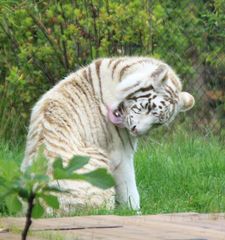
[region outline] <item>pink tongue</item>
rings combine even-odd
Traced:
[[[115,116],[114,111],[116,110],[113,110],[109,107],[107,106],[108,113],[107,114],[108,118],[110,121],[111,122],[115,125],[116,125],[122,128],[124,127],[123,120],[122,116]]]

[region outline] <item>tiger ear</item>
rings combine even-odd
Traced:
[[[153,84],[157,87],[164,83],[167,80],[168,76],[168,67],[164,64],[159,65],[151,74],[149,78],[153,80]]]
[[[195,104],[195,100],[193,96],[190,94],[186,92],[181,92],[180,95],[181,107],[180,111],[183,112],[190,110],[194,105]]]

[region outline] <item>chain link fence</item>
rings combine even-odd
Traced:
[[[150,39],[147,52],[150,56],[158,56],[172,66],[180,77],[183,83],[184,90],[190,92],[195,97],[196,103],[193,109],[185,114],[180,116],[179,119],[183,123],[188,117],[189,126],[193,130],[201,130],[205,132],[212,132],[218,134],[225,129],[225,24],[224,26],[225,17],[219,15],[215,7],[216,1],[207,4],[199,5],[189,1],[183,1],[183,3],[174,4],[174,10],[171,5],[167,4],[158,5],[158,1],[150,1],[146,4],[149,17],[149,29]],[[136,44],[132,45],[127,44],[122,48],[124,54],[131,54],[142,46]],[[155,9],[161,12],[161,18],[154,22]],[[180,7],[185,11],[179,11]],[[197,16],[197,19],[191,15]],[[160,30],[162,34],[158,34]]]
[[[204,65],[198,65],[193,67],[195,71],[195,77],[187,80],[186,85],[186,89],[191,92],[192,92],[194,96],[196,101],[196,105],[192,111],[192,121],[193,129],[200,129],[208,131],[212,131],[216,133],[220,133],[224,129],[225,125],[225,81],[224,76],[225,76],[223,71],[218,71],[214,69],[209,66],[202,64]],[[219,62],[225,66],[225,58]]]
[[[134,55],[139,55],[155,57],[163,60],[173,67],[182,80],[185,90],[194,95],[196,102],[195,108],[185,114],[180,114],[179,121],[190,124],[191,129],[197,129],[219,133],[224,130],[225,122],[225,18],[224,12],[225,4],[224,0],[196,1],[149,0],[117,1],[100,0],[72,1],[26,1],[5,2],[0,9],[0,43],[0,56],[0,95],[2,96],[0,108],[0,136],[15,136],[24,134],[29,120],[30,110],[39,97],[67,74],[99,57]]]

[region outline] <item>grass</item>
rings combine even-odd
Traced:
[[[225,151],[224,146],[219,138],[210,134],[206,136],[193,132],[187,132],[178,128],[171,134],[166,134],[155,132],[152,137],[144,138],[139,145],[139,149],[135,157],[137,183],[141,198],[142,214],[148,214],[192,211],[201,212],[225,212]],[[15,159],[18,163],[22,160],[24,148],[23,145],[19,144],[12,146],[6,143],[0,142],[0,158],[8,160]],[[135,213],[126,209],[117,209],[113,211],[108,211],[104,209],[85,209],[87,210],[77,211],[70,215],[107,214],[130,215]]]
[[[136,167],[137,181],[141,197],[142,213],[146,214],[176,212],[194,211],[201,212],[225,212],[225,151],[224,146],[217,136],[209,135],[205,137],[193,132],[187,132],[177,129],[173,134],[165,136],[161,134],[156,141],[149,141],[149,138],[143,141],[136,156]]]
[[[8,142],[6,143],[5,141],[1,140],[0,141],[0,159],[4,159],[6,161],[16,161],[19,165],[23,157],[24,151],[23,153],[24,149],[23,144],[19,140],[17,144],[13,144]],[[7,210],[6,212],[5,204],[4,203],[0,201],[0,216],[4,216],[7,215]]]
[[[37,238],[39,239],[54,240],[63,240],[67,239],[64,237],[66,237],[66,233],[63,234],[63,233],[51,231],[47,232],[41,232],[35,231],[37,232],[32,231],[34,232],[31,232],[29,236],[39,237]],[[80,240],[79,239],[78,237],[76,237],[72,239],[76,240]]]

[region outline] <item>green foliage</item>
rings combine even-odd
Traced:
[[[88,163],[89,159],[88,157],[74,156],[66,167],[63,166],[63,161],[59,158],[54,161],[52,166],[53,176],[47,175],[48,167],[48,161],[44,155],[44,147],[42,146],[39,150],[37,157],[33,160],[32,164],[22,171],[17,163],[12,160],[8,162],[4,158],[0,158],[0,203],[5,202],[9,214],[15,214],[22,211],[22,202],[27,203],[26,222],[21,235],[23,240],[26,240],[29,229],[32,223],[32,218],[39,218],[44,215],[46,205],[47,206],[53,209],[59,209],[60,205],[58,198],[55,194],[64,192],[65,195],[67,190],[61,190],[60,188],[51,185],[52,181],[61,179],[78,180],[86,181],[99,188],[106,189],[114,186],[114,181],[111,175],[107,173],[106,169],[98,169],[85,174],[74,173],[74,171],[81,168]]]
[[[43,207],[38,200],[37,200],[33,208],[32,213],[32,217],[35,218],[40,218],[44,213],[44,208]],[[51,206],[50,204],[49,206]]]
[[[113,178],[108,174],[107,173],[106,169],[102,168],[97,169],[87,173],[83,174],[74,173],[74,170],[76,170],[82,167],[87,163],[89,159],[86,157],[78,156],[76,156],[71,159],[69,164],[65,167],[63,167],[62,160],[63,159],[57,158],[53,165],[53,173],[54,179],[58,180],[62,179],[83,180],[88,182],[95,186],[100,188],[105,189],[112,187],[114,184]],[[101,181],[98,180],[101,179]]]
[[[22,202],[28,202],[31,195],[34,194],[34,207],[32,213],[32,217],[41,217],[44,212],[43,202],[52,209],[59,209],[58,197],[53,194],[62,192],[61,189],[51,185],[51,181],[60,179],[81,180],[86,181],[97,187],[104,189],[111,188],[114,184],[114,180],[107,172],[105,169],[97,169],[85,174],[74,173],[74,171],[79,169],[89,162],[89,157],[74,156],[66,167],[63,167],[62,159],[59,158],[54,161],[53,166],[53,177],[47,175],[48,166],[48,162],[43,153],[44,148],[40,148],[37,158],[33,162],[24,172],[21,171],[19,166],[14,160],[8,161],[0,158],[0,197],[1,201],[5,201],[9,213],[14,214],[20,212],[22,209]]]
[[[80,1],[26,1],[3,1],[0,8],[0,40],[1,44],[0,49],[0,94],[1,98],[0,109],[0,136],[9,139],[13,135],[15,139],[25,131],[25,127],[28,123],[30,109],[39,96],[70,72],[98,57],[118,55],[145,55],[158,57],[164,59],[177,70],[186,83],[190,82],[190,86],[195,83],[202,71],[197,69],[207,69],[205,83],[218,88],[222,86],[225,54],[224,39],[224,0],[202,1],[174,1],[170,0],[164,1],[155,0],[151,1],[141,1],[137,0],[131,1],[100,1],[94,0]]]
[[[89,159],[86,157],[78,156],[74,156],[70,161],[70,162],[67,167],[63,167],[62,159],[59,158],[55,160],[54,164],[53,165],[54,168],[53,173],[54,179],[60,180],[61,179],[83,180],[88,182],[97,187],[104,189],[106,189],[110,187],[114,184],[113,178],[109,175],[107,173],[106,169],[102,168],[99,168],[90,172],[82,174],[74,173],[74,170],[76,170],[82,167],[87,163]],[[98,180],[101,179],[101,181]]]

